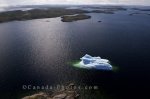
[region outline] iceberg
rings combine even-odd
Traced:
[[[109,60],[105,59],[103,59],[100,57],[93,57],[87,54],[86,55],[81,58],[80,57],[81,61],[80,60],[79,64],[81,68],[96,69],[107,70],[112,70],[112,66],[110,65]]]

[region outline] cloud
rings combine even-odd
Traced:
[[[71,4],[99,4],[97,3],[102,4],[128,4],[143,5],[150,5],[150,0],[0,0],[0,6],[7,5],[19,5],[32,4],[30,5],[34,4],[32,5],[37,4],[66,4],[64,3]]]

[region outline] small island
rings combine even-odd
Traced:
[[[61,21],[64,22],[71,22],[80,20],[89,19],[91,18],[91,16],[83,14],[80,14],[76,15],[67,15],[60,17],[62,18]]]
[[[114,11],[106,10],[94,10],[90,12],[93,13],[101,13],[110,14],[114,14]]]
[[[136,13],[132,13],[128,14],[131,16],[136,15],[150,15],[149,13],[147,13],[135,12]]]
[[[138,8],[132,8],[133,10],[144,11],[150,11],[150,9],[146,9]]]
[[[99,23],[103,21],[98,21]]]

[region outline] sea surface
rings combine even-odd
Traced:
[[[110,99],[135,99],[141,97],[141,99],[149,95],[148,91],[150,87],[150,15],[144,14],[132,15],[128,15],[135,11],[132,9],[125,11],[118,11],[114,14],[110,14],[90,13],[92,17],[91,19],[82,20],[73,22],[61,22],[61,17],[53,18],[49,18],[32,20],[24,21],[16,21],[4,23],[0,23],[0,99],[19,99],[22,97],[19,95],[25,92],[22,88],[23,85],[51,85],[62,84],[68,82],[74,82],[78,84],[93,85],[99,86],[99,90],[103,91]],[[109,60],[113,66],[117,67],[117,71],[108,72],[106,71],[81,69],[73,67],[70,63],[80,59],[80,58],[86,54],[94,56],[99,56],[105,58]],[[147,11],[143,13],[150,13]]]

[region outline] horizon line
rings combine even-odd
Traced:
[[[83,3],[77,4],[63,3],[55,3],[51,4],[25,4],[11,5],[0,5],[0,7],[9,7],[22,6],[36,6],[40,5],[38,6],[42,5],[40,6],[44,5],[42,6],[47,5],[65,5],[69,6],[70,5],[71,6],[82,5],[80,6],[85,5],[100,5],[113,6],[150,6],[150,5],[140,4],[123,4],[111,3],[105,4],[107,3]]]

